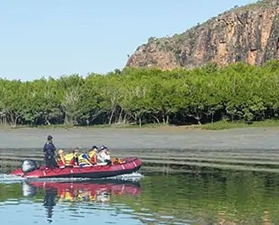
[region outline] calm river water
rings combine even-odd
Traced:
[[[99,180],[78,182],[68,181],[55,181],[47,182],[39,181],[25,182],[13,179],[1,172],[0,177],[0,210],[1,224],[8,225],[50,224],[106,224],[127,225],[146,224],[150,225],[157,224],[233,224],[279,224],[279,174],[230,171],[210,171],[201,174],[165,175],[146,175],[138,181],[118,180]]]

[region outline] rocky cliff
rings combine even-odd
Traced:
[[[271,59],[279,59],[279,0],[264,0],[246,6],[233,9],[222,14],[217,17],[213,18],[202,24],[192,28],[184,33],[168,38],[149,38],[148,43],[140,46],[127,62],[127,66],[132,67],[157,67],[164,70],[180,67],[191,68],[204,65],[208,63],[216,63],[219,65],[226,65],[232,63],[242,61],[254,65],[260,65]]]

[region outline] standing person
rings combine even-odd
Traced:
[[[52,169],[58,167],[55,159],[55,151],[56,149],[52,141],[52,139],[53,139],[51,135],[50,134],[47,138],[47,141],[44,146],[43,150],[45,154],[45,159],[46,167]]]

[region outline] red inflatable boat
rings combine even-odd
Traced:
[[[99,165],[79,167],[70,167],[50,169],[44,167],[40,167],[40,168],[24,174],[21,168],[17,169],[10,174],[20,176],[27,178],[99,178],[110,177],[119,175],[128,174],[132,173],[140,169],[141,165],[141,161],[137,158],[124,158],[121,164],[109,165]]]

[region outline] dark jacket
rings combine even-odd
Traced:
[[[45,157],[51,159],[49,158],[53,158],[55,155],[55,151],[56,149],[53,143],[51,142],[47,142],[44,146],[43,150],[45,154]]]

